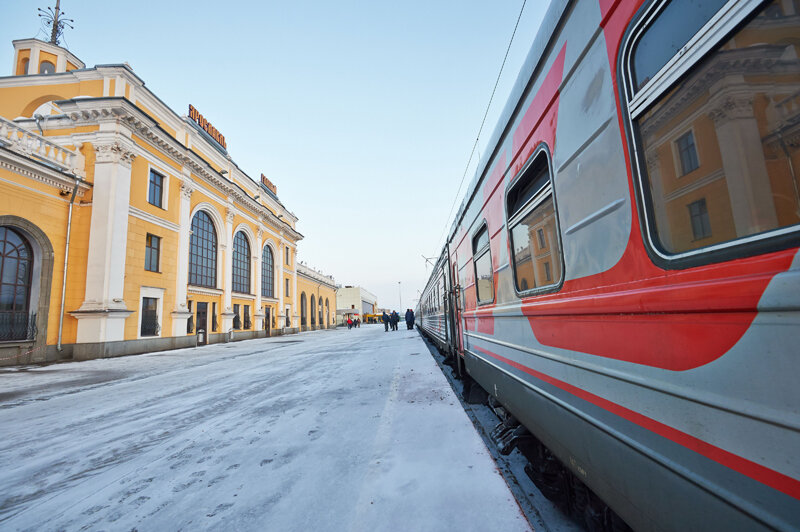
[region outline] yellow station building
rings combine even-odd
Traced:
[[[254,182],[229,156],[224,136],[193,106],[182,116],[165,105],[126,64],[100,65],[90,68],[63,47],[34,39],[16,40],[12,76],[0,77],[0,365],[105,357],[287,333],[332,326],[335,318],[335,280],[297,262],[297,243],[304,237],[296,230],[297,217],[281,203],[275,186],[265,176]]]

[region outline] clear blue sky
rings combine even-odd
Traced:
[[[380,306],[400,308],[398,282],[402,283],[402,308],[413,306],[430,273],[421,257],[439,255],[447,218],[523,0],[473,1],[343,1],[243,2],[179,1],[119,3],[95,0],[62,0],[62,9],[76,22],[62,43],[88,65],[128,62],[147,87],[180,115],[192,104],[226,137],[229,152],[241,168],[256,179],[263,171],[277,186],[282,202],[300,218],[298,228],[306,237],[299,245],[299,259],[333,276],[342,284],[362,285],[377,295]],[[479,145],[482,154],[550,1],[528,0]],[[0,74],[11,75],[13,56],[12,40],[36,36],[46,41],[36,10],[48,1],[2,1],[0,18]],[[477,156],[471,165],[464,186],[472,179]]]

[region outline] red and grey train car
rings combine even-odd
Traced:
[[[418,307],[420,329],[452,354],[458,366],[528,429],[566,468],[636,530],[797,530],[800,526],[800,82],[800,2],[793,0],[752,1],[734,0],[553,0],[489,146],[491,151],[476,172]]]

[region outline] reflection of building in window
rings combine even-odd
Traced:
[[[691,220],[691,224],[693,235],[695,240],[706,238],[711,236],[711,229],[705,197],[688,205],[689,212]]]
[[[550,285],[559,281],[561,276],[560,266],[561,262],[558,246],[555,210],[546,155],[540,154],[509,192],[507,209],[509,214],[509,223],[512,244],[514,271],[517,289],[521,291]]]
[[[647,167],[646,186],[649,190],[657,240],[666,253],[679,253],[800,223],[800,199],[797,171],[800,166],[800,30],[800,18],[795,3],[771,3],[731,38],[694,66],[678,85],[663,91],[648,108],[636,112],[633,117],[639,128]],[[645,65],[646,56],[638,57],[634,48],[634,62],[642,72],[657,72],[663,64]],[[658,15],[644,33],[657,35],[668,22]]]
[[[478,302],[489,302],[493,300],[494,296],[491,257],[488,232],[486,226],[473,238],[474,261],[475,267],[477,298]],[[439,304],[438,297],[434,304],[434,308],[438,308]]]
[[[682,171],[681,175],[685,175],[700,167],[695,146],[693,131],[690,131],[677,139],[676,143],[680,159]]]

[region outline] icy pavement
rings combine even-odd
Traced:
[[[484,445],[416,331],[383,332],[383,326],[365,326],[359,329],[327,331],[120,358],[17,369],[0,369],[0,530],[197,530],[414,530],[531,530]]]

